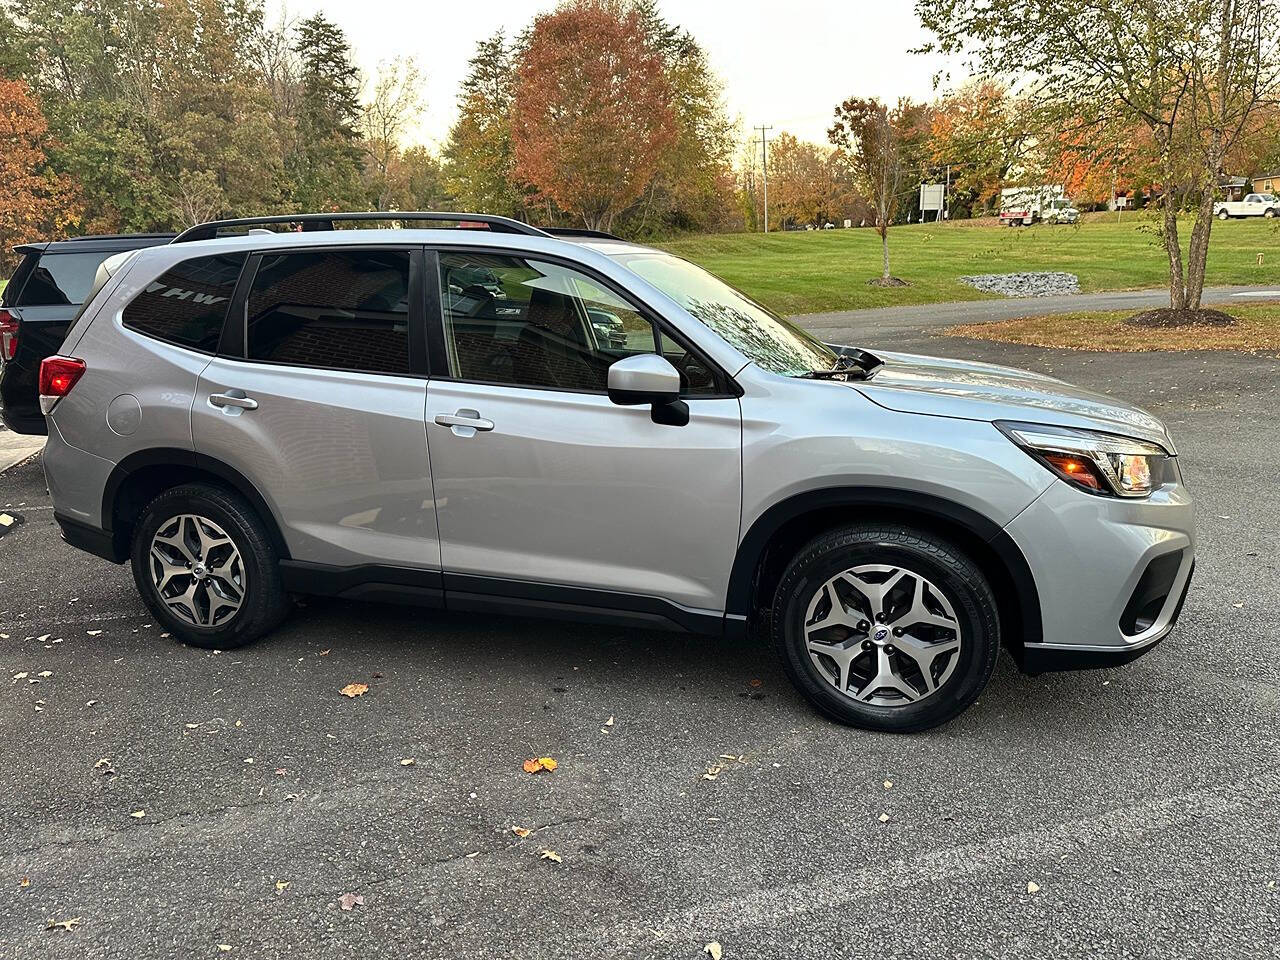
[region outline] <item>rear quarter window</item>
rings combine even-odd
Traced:
[[[111,251],[85,253],[43,253],[29,271],[19,270],[14,276],[19,282],[21,273],[26,272],[26,278],[13,301],[13,306],[80,306],[93,288],[98,266],[111,254]]]
[[[246,258],[243,253],[195,258],[180,263],[152,282],[123,311],[123,323],[127,328],[156,339],[208,353],[216,352],[233,293]]]

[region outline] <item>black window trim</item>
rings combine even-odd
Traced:
[[[219,257],[229,257],[244,256],[240,272],[226,311],[223,316],[218,345],[212,350],[202,348],[138,329],[126,321],[125,314],[129,307],[134,303],[146,292],[145,288],[137,294],[119,309],[119,320],[121,328],[135,335],[149,340],[163,343],[169,346],[203,356],[212,357],[219,355],[228,335],[228,328],[232,326],[231,320],[236,304],[236,298],[239,294],[252,257],[240,251],[232,251],[225,253],[205,254],[181,259],[171,264],[151,282],[155,282],[179,266],[195,260],[209,259]],[[80,309],[68,330],[80,317],[80,313],[93,300],[92,296]]]
[[[546,391],[578,395],[607,396],[607,390],[574,389],[454,377],[449,370],[444,331],[443,302],[440,295],[442,277],[439,266],[440,254],[447,253],[488,254],[544,261],[580,272],[626,303],[654,327],[658,334],[657,348],[661,349],[661,339],[667,338],[704,363],[711,371],[717,382],[717,393],[680,393],[680,399],[687,401],[737,399],[745,393],[736,381],[722,366],[686,340],[660,313],[593,267],[565,256],[513,247],[463,244],[435,244],[426,248],[428,255],[434,255],[435,283],[426,285],[435,289],[435,303],[427,310],[428,336],[430,344],[431,378],[449,382]]]
[[[310,370],[423,380],[429,379],[429,353],[427,341],[423,291],[425,271],[423,245],[390,243],[370,244],[351,243],[338,245],[306,244],[252,250],[234,295],[228,318],[234,315],[239,318],[237,323],[226,323],[217,356],[238,362]],[[407,253],[409,258],[407,339],[409,371],[404,373],[298,363],[253,358],[248,355],[248,320],[247,311],[249,295],[264,257],[289,254],[311,254],[335,252],[361,252],[378,250]]]

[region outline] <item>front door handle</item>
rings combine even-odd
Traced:
[[[222,408],[233,407],[245,410],[255,410],[258,406],[257,401],[244,395],[243,391],[236,390],[221,394],[211,394],[208,401],[213,406]]]
[[[440,414],[435,416],[434,421],[437,425],[450,427],[455,435],[466,437],[474,436],[476,432],[492,431],[495,427],[494,422],[479,415],[478,411],[471,409],[460,409],[454,414]]]

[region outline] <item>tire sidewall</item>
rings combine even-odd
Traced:
[[[134,530],[131,554],[131,565],[138,590],[147,606],[167,630],[193,645],[206,648],[229,649],[248,643],[257,636],[256,625],[261,622],[268,603],[270,586],[278,577],[273,558],[264,558],[252,545],[255,538],[241,515],[221,503],[221,497],[207,495],[198,490],[178,489],[161,495],[145,508]],[[182,513],[205,517],[218,525],[231,539],[240,556],[246,576],[245,595],[240,608],[229,621],[210,627],[192,624],[171,611],[161,598],[152,580],[149,558],[151,542],[157,530]]]
[[[775,607],[774,638],[789,675],[822,713],[844,723],[884,730],[911,731],[938,725],[960,713],[976,699],[992,674],[999,644],[993,599],[984,581],[956,549],[934,542],[949,559],[941,560],[935,553],[886,537],[851,536],[802,551],[796,576],[785,576],[779,590],[780,607]],[[813,663],[806,649],[804,622],[808,604],[821,585],[840,572],[864,564],[895,565],[921,575],[943,592],[957,617],[962,641],[955,669],[942,688],[917,703],[891,707],[860,703],[836,690]]]

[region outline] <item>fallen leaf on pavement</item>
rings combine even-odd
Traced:
[[[1040,891],[1040,886],[1034,882],[1028,882],[1027,887],[1027,891],[1030,895],[1036,893]]]
[[[880,823],[886,823],[890,820],[890,816],[886,813],[882,813],[878,818]]]
[[[338,901],[343,911],[350,911],[356,906],[364,906],[365,902],[364,896],[352,893],[346,893],[341,896]]]
[[[228,944],[218,944],[217,947],[220,952],[229,952],[233,949],[232,945]]]
[[[30,886],[30,880],[28,876],[24,876],[20,878],[19,884],[21,888],[26,888]]]
[[[525,838],[531,835],[532,831],[529,829],[513,825],[510,830],[520,838]]]
[[[886,790],[892,789],[893,785],[893,782],[889,780],[885,780],[883,785]]]
[[[547,849],[543,849],[541,852],[540,858],[550,860],[556,863],[562,863],[562,857],[557,852]]]
[[[558,766],[557,761],[549,757],[539,757],[541,758],[529,759],[524,762],[523,768],[527,773],[534,774],[545,771],[549,772],[555,770]]]
[[[606,721],[605,724],[606,727],[610,727],[614,726],[615,722],[615,717],[611,715]]]
[[[322,657],[329,655],[331,651],[330,649],[325,649],[318,654]]]
[[[38,672],[38,676],[42,678],[47,678],[53,675],[51,671],[46,670],[39,673]]]
[[[65,920],[59,921],[51,919],[47,922],[46,930],[62,929],[70,932],[74,927],[80,925],[82,918],[76,917]]]
[[[704,953],[710,956],[714,960],[721,960],[723,953],[723,949],[721,945],[718,941],[711,941],[704,946]]]
[[[291,882],[287,881],[280,880],[275,883],[275,888],[277,892],[281,892],[288,888]]]
[[[340,693],[345,696],[352,698],[361,696],[367,692],[369,688],[368,684],[362,683],[351,683],[341,689]]]
[[[101,635],[104,631],[100,630],[90,630],[86,631],[88,636],[97,636]]]
[[[754,679],[749,683],[753,688],[757,688],[761,686],[763,681],[759,679]]]
[[[143,818],[147,815],[145,810],[139,810],[130,814],[131,818],[139,819]]]
[[[14,675],[13,678],[15,681],[28,678],[29,673],[24,671],[25,672],[20,672]]]
[[[410,758],[405,758],[400,761],[400,766],[412,766],[416,764],[416,759],[412,757],[408,757]]]

